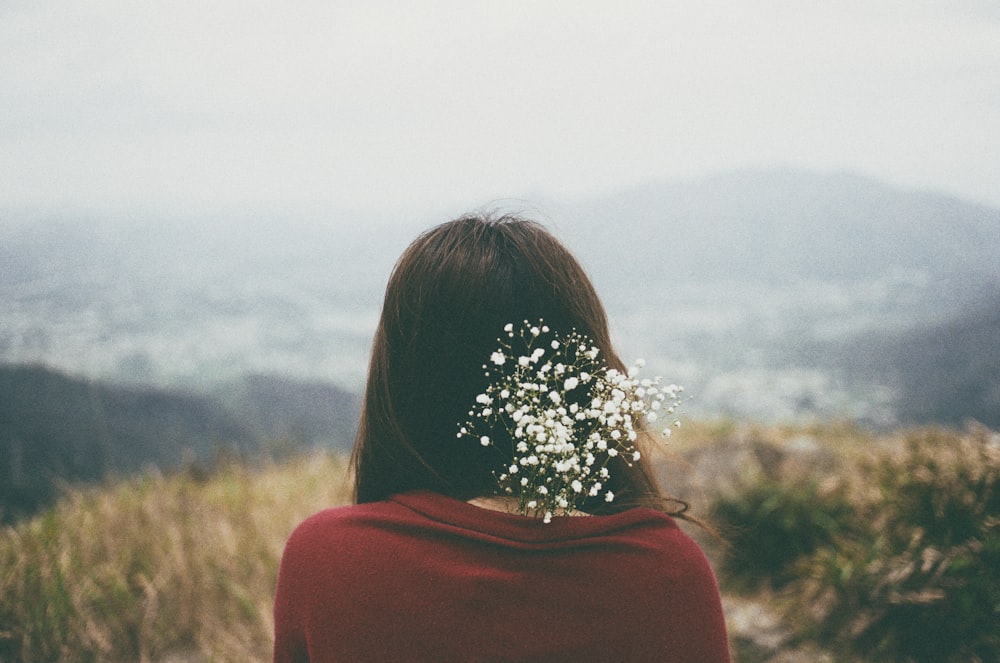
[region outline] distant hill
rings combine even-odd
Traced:
[[[353,443],[360,411],[360,396],[331,384],[319,381],[294,379],[286,376],[254,374],[216,391],[218,397],[243,425],[254,431],[257,436],[266,441],[272,451],[280,451],[282,447],[298,450],[303,447],[324,448],[348,451]]]
[[[894,335],[882,336],[869,335],[857,340],[843,360],[855,372],[870,380],[891,384],[896,390],[895,407],[899,421],[909,424],[946,424],[960,426],[972,419],[995,430],[1000,430],[1000,296],[980,308],[961,317]]]
[[[1000,211],[930,192],[903,190],[854,174],[826,174],[789,170],[741,171],[700,180],[651,185],[560,207],[557,216],[564,220],[563,234],[569,238],[608,287],[618,293],[635,285],[641,278],[645,284],[681,282],[755,281],[776,284],[805,280],[840,282],[869,280],[891,272],[918,272],[937,280],[945,279],[950,290],[959,293],[984,281],[1000,286]]]
[[[151,387],[118,386],[71,376],[39,366],[0,366],[0,521],[30,513],[54,499],[61,484],[100,481],[106,477],[128,475],[152,466],[169,472],[191,464],[209,468],[218,456],[250,459],[293,453],[308,447],[346,448],[351,443],[358,399],[333,387],[256,377],[230,395],[228,401],[199,394]]]

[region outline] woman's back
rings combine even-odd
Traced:
[[[384,501],[324,511],[304,522],[290,539],[283,562],[276,603],[276,661],[352,661],[728,661],[728,645],[714,577],[700,549],[662,512],[641,508],[607,516],[554,518],[552,522],[487,510],[430,492],[411,492]]]

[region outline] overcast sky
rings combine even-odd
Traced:
[[[338,208],[379,212],[477,205],[498,197],[581,199],[643,183],[694,177],[746,167],[793,166],[825,171],[851,170],[909,188],[928,188],[1000,207],[1000,1],[838,0],[535,1],[463,0],[437,2],[194,0],[0,0],[0,208],[183,211]]]

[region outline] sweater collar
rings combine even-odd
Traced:
[[[665,513],[643,507],[630,509],[620,513],[585,517],[555,516],[550,523],[545,523],[539,518],[501,512],[483,508],[437,493],[421,490],[394,495],[389,500],[439,523],[487,538],[526,543],[555,543],[617,533],[623,530],[642,526],[677,527],[673,519]]]

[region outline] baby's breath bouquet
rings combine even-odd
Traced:
[[[675,385],[662,386],[659,378],[639,379],[640,360],[626,374],[607,366],[590,339],[574,330],[560,334],[543,323],[524,322],[520,330],[507,323],[497,349],[483,369],[490,381],[484,392],[478,395],[468,421],[459,426],[458,439],[469,438],[484,446],[511,444],[513,463],[495,473],[501,493],[516,498],[518,513],[541,517],[548,523],[555,513],[571,513],[589,499],[600,498],[612,503],[616,495],[607,487],[610,476],[609,461],[619,456],[627,464],[641,459],[636,444],[642,419],[651,425],[662,417],[669,417],[671,426],[680,425],[673,417],[682,388]],[[662,431],[669,437],[669,426]]]

